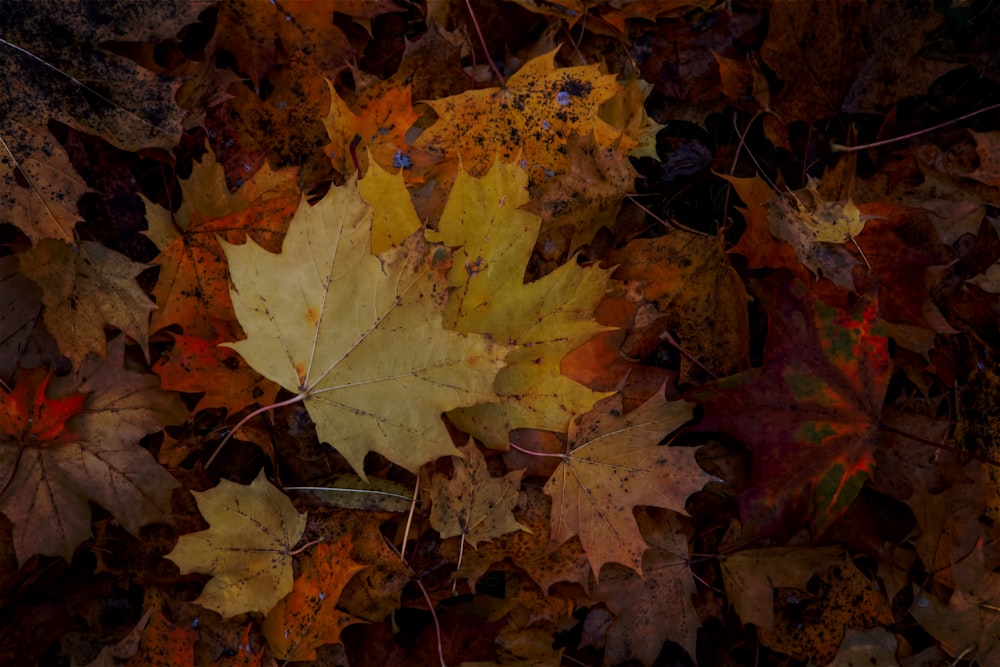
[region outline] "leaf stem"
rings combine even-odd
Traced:
[[[283,401],[270,404],[262,407],[250,413],[238,422],[225,437],[208,459],[204,466],[206,471],[223,448],[233,436],[245,423],[254,417],[264,412],[296,403],[305,400],[307,393],[300,393],[290,399]]]
[[[288,552],[288,555],[291,556],[297,555],[303,552],[310,547],[319,543],[324,539],[320,538],[311,541],[294,550]]]
[[[431,599],[426,589],[418,578],[414,578],[414,582],[421,591],[431,613],[435,628],[438,652],[441,667],[447,667],[444,657],[441,629],[438,617]]]
[[[355,493],[363,493],[393,497],[412,502],[413,498],[390,492],[381,491],[370,489],[360,489],[329,487],[305,486],[284,486],[282,490],[317,491],[325,491]]]
[[[925,439],[915,435],[906,432],[884,423],[879,423],[878,427],[882,430],[916,442],[954,453],[961,456],[966,456],[977,461],[1000,468],[1000,462],[984,456],[979,455],[973,452]]]
[[[992,110],[1000,108],[1000,103],[995,104],[934,126],[913,132],[897,137],[866,144],[849,147],[834,143],[830,144],[832,152],[842,152],[846,153],[859,151],[883,146],[905,140],[943,128]]]
[[[508,445],[514,449],[530,456],[559,458],[563,460],[567,459],[565,454],[538,452],[531,451],[522,448],[512,442],[508,441]]]
[[[415,487],[408,515],[406,524],[404,530],[404,534],[400,550],[400,558],[405,565],[405,548],[411,527],[420,488],[420,478],[418,474],[416,481]]]

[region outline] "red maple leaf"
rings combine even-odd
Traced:
[[[873,443],[878,436],[882,406],[890,374],[888,340],[882,330],[876,297],[864,297],[853,306],[832,306],[815,295],[800,281],[786,281],[774,280],[757,286],[758,295],[768,315],[770,329],[766,343],[763,366],[722,380],[692,392],[688,397],[701,402],[706,414],[695,430],[729,432],[752,448],[754,455],[750,486],[738,496],[746,532],[752,534],[783,533],[782,526],[793,530],[799,520],[808,516],[820,532],[846,510],[874,469]]]

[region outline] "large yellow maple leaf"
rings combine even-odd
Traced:
[[[607,328],[594,321],[593,311],[604,295],[609,272],[596,267],[583,268],[571,261],[535,282],[524,284],[524,275],[542,220],[520,207],[528,202],[527,173],[516,165],[496,163],[482,179],[460,171],[436,232],[428,232],[428,239],[457,247],[448,279],[455,288],[445,311],[445,325],[458,331],[490,334],[495,340],[517,346],[507,358],[507,366],[497,376],[495,388],[502,401],[452,411],[449,416],[458,427],[494,448],[505,448],[510,430],[527,427],[565,433],[571,418],[589,410],[603,395],[562,375],[559,363],[564,355]]]
[[[438,121],[419,136],[412,147],[443,157],[461,156],[463,167],[474,175],[483,175],[498,155],[502,161],[511,161],[520,154],[535,184],[548,175],[566,173],[570,165],[564,146],[571,135],[593,133],[598,146],[609,146],[620,140],[627,151],[637,143],[599,117],[600,106],[622,90],[613,75],[602,74],[597,66],[590,65],[556,69],[554,50],[528,61],[503,87],[468,91],[459,95],[425,102],[439,115]]]
[[[248,338],[230,345],[257,371],[299,396],[315,423],[319,439],[334,446],[363,477],[364,456],[371,450],[412,471],[438,457],[457,454],[440,413],[497,398],[491,387],[508,349],[483,337],[444,330],[438,305],[444,288],[434,284],[434,268],[426,266],[424,250],[419,235],[377,257],[370,253],[373,208],[361,198],[356,182],[333,189],[313,207],[303,198],[289,226],[281,254],[272,254],[249,239],[242,247],[220,242],[226,254],[233,283],[231,295],[236,314]]]

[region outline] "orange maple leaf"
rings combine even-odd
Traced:
[[[317,545],[308,562],[301,568],[302,574],[296,579],[292,592],[284,598],[269,612],[261,628],[276,659],[290,661],[315,660],[318,646],[340,641],[340,632],[348,625],[364,621],[336,609],[337,602],[344,587],[355,573],[366,568],[350,559],[352,547],[349,536],[344,536],[335,543]]]

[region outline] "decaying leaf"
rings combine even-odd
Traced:
[[[460,536],[474,548],[482,541],[487,541],[511,532],[529,529],[514,518],[512,512],[518,504],[519,492],[523,471],[515,470],[502,477],[490,476],[485,460],[472,441],[459,450],[462,455],[452,457],[454,469],[451,475],[435,474],[431,480],[430,494],[433,503],[430,518],[431,525],[445,538]]]
[[[230,306],[228,272],[218,239],[233,243],[243,243],[248,237],[269,250],[278,252],[288,223],[299,201],[298,183],[294,169],[274,170],[264,167],[234,191],[229,191],[223,169],[211,151],[193,165],[191,177],[181,181],[182,204],[175,213],[147,201],[146,206],[150,230],[146,234],[162,250],[153,263],[161,268],[153,293],[157,304],[151,323],[153,332],[172,325],[181,325],[186,336],[201,338],[206,343],[222,336],[231,341],[239,332]]]
[[[773,597],[775,588],[790,588],[805,589],[810,578],[819,570],[825,567],[842,553],[843,549],[837,546],[815,548],[781,547],[748,550],[727,556],[721,564],[727,594],[734,609],[746,625],[752,623],[760,628],[771,630],[775,628]]]
[[[696,587],[688,562],[688,539],[676,513],[639,511],[637,515],[638,524],[650,547],[642,556],[642,576],[620,565],[610,565],[593,593],[594,599],[603,601],[616,617],[608,631],[606,654],[607,663],[618,664],[631,660],[638,660],[645,665],[652,665],[660,653],[664,641],[677,642],[692,658],[697,655],[697,635],[701,624],[692,600]]]
[[[223,480],[214,488],[203,492],[193,492],[200,512],[210,525],[210,529],[181,536],[175,548],[165,557],[176,563],[182,573],[197,572],[213,575],[195,602],[228,618],[251,611],[267,613],[293,588],[291,551],[303,534],[307,516],[297,512],[289,499],[268,481],[262,470],[250,485],[242,485]]]
[[[198,638],[198,631],[192,628],[175,625],[159,611],[154,611],[150,623],[142,632],[139,644],[139,650],[126,664],[130,667],[193,667],[195,663],[194,645]]]
[[[492,383],[507,350],[481,337],[444,330],[433,295],[437,288],[424,265],[424,250],[418,238],[377,257],[370,254],[372,210],[352,182],[332,190],[313,207],[303,199],[291,223],[280,256],[269,253],[251,240],[241,247],[223,242],[234,286],[230,296],[247,339],[229,345],[265,376],[302,397],[322,441],[332,444],[364,478],[364,454],[373,450],[412,472],[428,461],[455,452],[440,414],[447,410],[493,399]]]
[[[343,537],[334,544],[318,544],[303,563],[302,573],[295,581],[292,592],[281,600],[267,615],[262,626],[263,633],[275,657],[279,660],[300,661],[316,659],[316,648],[325,644],[340,642],[340,632],[348,625],[363,621],[336,609],[337,602],[344,587],[353,575],[365,567],[350,559],[351,545],[349,537]]]
[[[631,512],[638,505],[661,507],[685,514],[686,498],[714,478],[696,464],[693,449],[661,446],[660,441],[692,418],[694,405],[683,401],[667,402],[661,391],[630,413],[622,415],[620,395],[602,399],[581,422],[570,427],[568,451],[543,490],[553,498],[551,537],[553,544],[560,544],[575,535],[579,536],[596,578],[606,562],[617,562],[642,573],[642,556],[647,547]]]
[[[530,576],[544,593],[548,593],[552,585],[561,581],[576,582],[585,587],[589,586],[590,566],[578,540],[570,540],[553,549],[549,535],[552,501],[543,493],[540,485],[528,483],[522,492],[517,520],[526,529],[508,533],[495,540],[482,544],[474,552],[466,552],[456,576],[467,577],[472,588],[494,563],[500,562],[507,558]]]
[[[84,241],[77,248],[55,239],[45,239],[30,251],[20,255],[20,270],[43,290],[44,317],[47,328],[56,340],[61,351],[78,366],[89,353],[105,355],[105,325],[117,328],[138,343],[148,359],[149,314],[156,308],[134,280],[147,266],[130,260],[123,255],[94,242]]]
[[[568,158],[560,149],[572,134],[587,134],[593,130],[597,146],[609,146],[621,138],[625,149],[631,149],[636,143],[597,115],[601,105],[621,90],[613,75],[602,74],[597,66],[557,68],[553,51],[530,60],[506,82],[506,87],[474,90],[455,96],[426,102],[439,116],[438,121],[419,136],[413,147],[447,158],[461,157],[463,168],[476,177],[484,175],[495,161],[510,162],[520,154],[533,183],[540,183],[547,173],[564,174],[570,166]]]
[[[849,289],[853,288],[852,267],[862,263],[859,259],[840,246],[857,236],[864,229],[865,221],[859,209],[851,200],[841,201],[825,201],[820,194],[815,181],[810,181],[806,188],[798,192],[775,196],[768,204],[770,232],[777,238],[786,241],[793,247],[800,262],[816,274],[829,279],[836,284]]]
[[[180,136],[184,114],[173,98],[179,84],[158,76],[105,47],[108,43],[172,38],[183,26],[194,21],[206,3],[199,1],[173,0],[136,6],[110,1],[91,7],[51,0],[39,0],[28,6],[6,2],[1,10],[5,18],[0,46],[7,84],[0,92],[0,108],[5,109],[0,121],[0,220],[16,224],[33,243],[49,238],[74,243],[74,228],[79,219],[75,203],[88,190],[61,146],[46,128],[51,119],[101,136],[119,148],[133,150],[153,146],[171,148]]]

